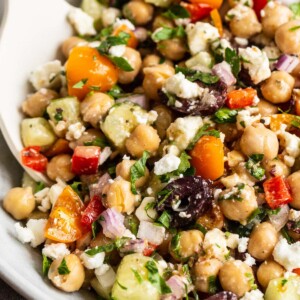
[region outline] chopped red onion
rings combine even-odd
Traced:
[[[147,38],[148,36],[148,32],[146,28],[142,27],[137,27],[134,31],[134,33],[136,37],[140,42],[144,42]]]
[[[89,186],[90,194],[90,198],[92,199],[94,195],[96,195],[101,196],[102,192],[102,191],[104,187],[109,181],[109,179],[111,179],[110,175],[107,173],[106,173],[100,177],[98,182]]]
[[[113,239],[122,237],[126,229],[124,225],[124,216],[115,209],[113,208],[109,208],[103,212],[100,216],[100,223],[103,229],[103,234],[107,237]]]
[[[230,65],[227,62],[223,61],[223,62],[216,64],[212,69],[212,73],[220,78],[220,80],[226,84],[228,86],[230,86],[236,83],[236,79],[232,73]]]
[[[289,210],[290,210],[288,205],[284,205],[280,207],[280,211],[276,214],[272,215],[269,216],[270,221],[277,231],[279,231],[284,227],[288,220],[289,216]]]
[[[124,246],[120,249],[120,252],[125,254],[132,253],[143,253],[147,245],[146,241],[142,239],[136,239],[134,240],[130,240],[126,242]]]
[[[174,299],[179,300],[177,299],[182,299],[185,294],[185,278],[177,275],[173,275],[173,276],[169,278],[166,282],[167,285],[171,288],[172,292],[172,294],[171,295],[167,295],[161,299],[167,300],[172,299],[172,300]]]
[[[290,55],[284,54],[280,56],[275,66],[277,70],[284,71],[289,73],[292,72],[299,63],[300,61],[298,57],[293,55]]]
[[[149,109],[149,100],[146,96],[145,94],[137,94],[133,95],[116,100],[116,103],[121,103],[127,101],[132,102],[139,105],[143,108],[147,110]]]

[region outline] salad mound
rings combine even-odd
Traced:
[[[300,3],[296,1],[232,0],[225,3],[221,0],[145,0],[113,1],[83,0],[80,8],[72,8],[67,17],[76,32],[61,44],[65,59],[46,62],[34,69],[28,78],[34,90],[22,103],[24,118],[21,124],[21,136],[24,147],[20,154],[24,166],[45,174],[52,183],[48,186],[24,174],[22,186],[9,190],[3,201],[3,208],[16,219],[15,230],[17,239],[41,250],[41,271],[57,289],[70,293],[83,289],[94,290],[96,299],[133,300],[171,300],[190,299],[221,300],[300,300],[300,17]]]

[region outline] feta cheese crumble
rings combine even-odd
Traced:
[[[74,27],[78,34],[83,35],[94,35],[97,33],[94,27],[94,19],[82,10],[82,9],[73,7],[75,8],[72,8],[68,15],[68,18],[70,22]]]
[[[209,51],[209,49],[210,43],[220,37],[219,33],[217,28],[213,26],[208,23],[200,22],[198,22],[194,24],[188,24],[186,28],[188,43],[189,48],[192,55],[196,55],[198,52],[203,51]]]
[[[211,54],[205,51],[201,51],[194,56],[187,60],[185,63],[187,67],[192,69],[207,73],[211,72],[214,60]]]
[[[254,84],[257,84],[271,76],[271,71],[269,65],[269,60],[266,53],[262,51],[257,47],[255,46],[251,46],[253,47],[248,47],[244,49],[243,48],[239,48],[239,53],[242,58],[242,63],[244,68],[248,70],[250,76]]]
[[[247,250],[249,239],[250,238],[244,237],[243,237],[239,239],[238,248],[238,252],[241,253],[246,252]]]
[[[133,23],[126,19],[121,19],[117,18],[113,26],[113,29],[116,29],[122,26],[126,26],[129,30],[134,31],[135,29],[135,25],[134,27]]]
[[[256,262],[254,258],[248,253],[246,253],[245,256],[246,257],[244,263],[245,263],[249,266],[251,267],[252,266],[256,264]]]
[[[65,243],[52,243],[50,244],[45,244],[44,248],[42,250],[42,254],[52,259],[53,260],[64,257],[65,256],[69,254],[70,254],[70,252]]]
[[[81,122],[77,122],[73,124],[71,124],[68,128],[68,130],[66,134],[66,139],[70,141],[74,140],[78,140],[81,137],[85,130],[85,128],[82,124]]]
[[[98,253],[92,256],[89,255],[84,252],[80,255],[81,262],[82,261],[84,266],[88,269],[95,269],[101,267],[103,264],[105,256],[105,253],[103,252]]]
[[[166,155],[162,157],[159,161],[155,162],[154,167],[154,173],[157,175],[161,175],[177,170],[179,166],[181,161],[179,157],[178,157],[173,154],[166,154]]]
[[[163,87],[163,91],[166,92],[170,93],[182,98],[187,98],[187,99],[199,97],[202,94],[203,90],[199,85],[190,81],[186,79],[183,73],[180,72],[168,78],[165,82]]]
[[[254,289],[256,290],[251,290],[250,292],[246,292],[244,296],[239,300],[264,300],[264,294],[258,289]]]
[[[139,227],[137,235],[137,238],[140,238],[146,240],[151,243],[156,245],[160,245],[163,242],[165,234],[165,228],[161,226],[156,225],[150,222],[145,221],[141,221]]]
[[[275,261],[282,265],[286,270],[291,271],[296,268],[300,268],[300,243],[299,241],[295,243],[290,245],[285,238],[283,238],[279,240],[279,241],[276,245],[273,251],[273,256]]]
[[[126,46],[124,45],[118,45],[110,47],[109,52],[109,54],[113,56],[120,57],[124,55],[126,48]]]

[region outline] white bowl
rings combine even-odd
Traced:
[[[61,42],[72,33],[70,26],[66,21],[66,15],[70,6],[62,0],[0,0],[0,15],[4,12],[3,21],[1,25],[2,33],[0,41],[0,76],[1,96],[0,123],[2,132],[14,156],[19,162],[19,152],[22,148],[19,128],[22,117],[19,108],[22,101],[29,91],[28,78],[30,71],[40,64],[56,58],[58,49]],[[48,280],[43,278],[41,270],[42,260],[39,251],[21,244],[14,236],[14,220],[0,206],[0,238],[1,242],[0,253],[0,277],[26,298],[31,299],[49,300],[84,299],[94,299],[93,294],[86,291],[68,294],[55,289]],[[1,153],[0,158],[0,200],[11,186],[20,184],[22,171],[13,159],[0,136]]]

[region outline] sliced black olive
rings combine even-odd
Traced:
[[[238,300],[237,294],[236,296],[234,293],[227,291],[222,291],[224,292],[220,292],[212,296],[209,296],[211,297],[204,299],[207,300]]]

